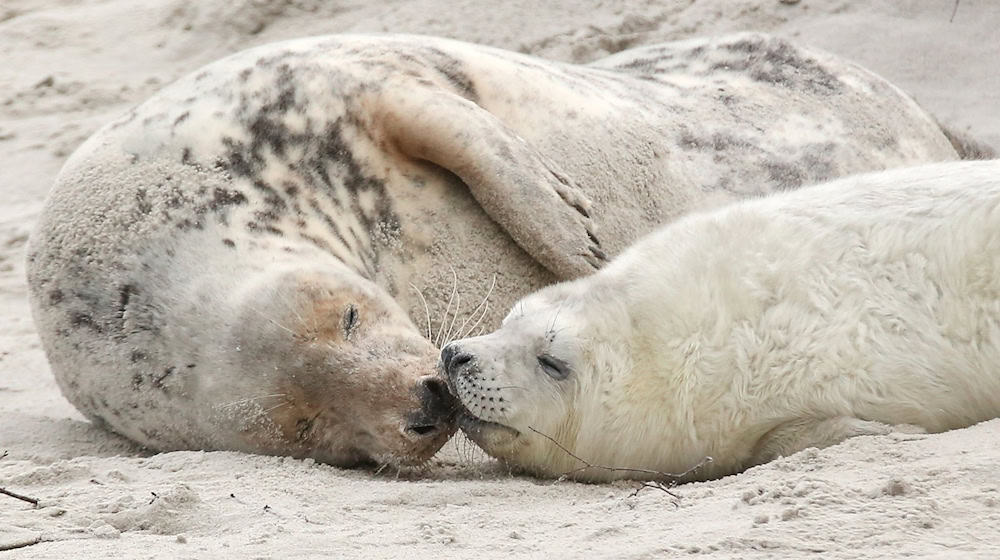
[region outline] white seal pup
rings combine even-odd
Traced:
[[[438,313],[450,302],[453,266],[464,281],[454,299],[480,301],[493,274],[499,275],[491,309],[505,309],[520,296],[559,279],[580,276],[656,225],[689,210],[857,171],[959,157],[944,133],[912,100],[882,79],[845,61],[764,35],[740,35],[642,48],[585,66],[565,65],[456,41],[410,36],[331,36],[271,44],[233,55],[178,81],[95,134],[66,163],[31,239],[28,267],[33,313],[46,353],[63,393],[87,416],[153,449],[229,449],[308,456],[343,466],[367,461],[420,462],[436,450],[453,430],[445,386],[433,376],[437,357],[416,285]],[[461,321],[455,321],[432,329],[443,338]],[[501,313],[483,312],[483,324],[496,326]]]
[[[545,288],[515,305],[497,332],[451,343],[440,354],[452,388],[464,407],[459,426],[489,454],[535,473],[556,477],[584,466],[567,451],[590,464],[680,473],[710,456],[713,460],[688,478],[707,478],[729,474],[808,447],[825,447],[856,435],[887,433],[896,424],[938,433],[1000,416],[1000,168],[999,161],[938,164],[856,176],[686,217],[643,239],[593,276]],[[598,481],[637,474],[585,468],[574,476]]]

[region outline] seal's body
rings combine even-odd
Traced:
[[[858,176],[685,217],[640,241],[596,275],[547,288],[520,301],[496,333],[451,343],[441,353],[453,387],[465,409],[459,425],[490,454],[543,475],[557,476],[583,467],[568,451],[592,464],[679,473],[709,457],[714,460],[691,476],[701,478],[724,475],[812,446],[828,446],[854,435],[887,433],[894,424],[934,432],[968,426],[1000,414],[1000,161],[939,164]],[[595,481],[636,472],[584,469],[577,476]]]
[[[423,295],[437,314],[451,301],[452,269],[462,281],[454,300],[479,301],[497,273],[493,310],[546,283],[588,273],[639,235],[686,211],[855,171],[958,157],[943,133],[908,97],[864,69],[765,35],[742,35],[638,49],[583,67],[548,62],[499,50],[438,39],[401,36],[321,37],[263,46],[231,56],[182,79],[91,137],[65,165],[31,242],[28,273],[35,319],[54,372],[66,396],[89,417],[155,449],[205,448],[287,453],[345,464],[371,459],[399,462],[423,460],[450,432],[445,391],[430,377],[436,357],[430,334],[465,333],[460,319],[426,329]],[[497,314],[486,311],[484,324],[496,325]]]

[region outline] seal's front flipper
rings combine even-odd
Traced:
[[[503,227],[519,246],[559,278],[568,279],[586,275],[603,265],[607,259],[596,236],[589,212],[590,202],[580,190],[551,162],[489,112],[467,99],[440,89],[416,90],[411,86],[406,88],[387,88],[381,92],[376,114],[384,131],[405,154],[434,163],[454,173],[468,186],[473,196],[490,217]]]
[[[823,448],[837,444],[851,437],[862,435],[886,435],[894,429],[888,425],[847,416],[841,416],[824,419],[807,418],[784,423],[771,430],[758,441],[748,466],[763,464],[779,457],[788,456],[809,447]]]

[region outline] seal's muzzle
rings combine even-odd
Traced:
[[[443,432],[450,432],[454,426],[456,412],[459,406],[455,398],[448,390],[444,380],[436,376],[425,376],[418,381],[416,389],[419,395],[421,407],[420,411],[410,414],[405,430],[408,434],[419,437],[433,437]]]

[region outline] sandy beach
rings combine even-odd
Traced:
[[[96,129],[174,80],[215,59],[250,46],[301,36],[364,31],[432,34],[505,48],[556,60],[584,63],[633,46],[739,30],[767,31],[835,53],[875,71],[909,93],[942,122],[1000,150],[1000,4],[994,0],[648,0],[458,1],[258,0],[5,0],[0,6],[0,455],[0,487],[38,500],[38,505],[0,494],[0,559],[163,558],[654,558],[693,557],[719,559],[1000,558],[1000,419],[943,434],[859,437],[825,450],[811,449],[721,480],[677,486],[670,494],[630,482],[596,485],[540,480],[511,474],[459,437],[422,470],[346,470],[302,460],[224,452],[178,452],[154,454],[90,424],[62,397],[43,354],[29,311],[24,266],[26,241],[59,168],[71,152]]]

